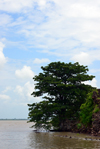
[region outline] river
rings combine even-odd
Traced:
[[[27,123],[27,121],[25,120],[0,120],[0,149],[100,149],[100,142],[99,137],[92,137],[88,135],[84,134],[73,133],[67,132],[42,132],[38,133],[34,132],[32,128],[29,127],[32,126],[32,123]]]

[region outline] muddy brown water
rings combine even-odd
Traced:
[[[0,120],[0,149],[100,149],[100,137],[93,137],[89,135],[83,134],[74,133],[66,132],[45,132],[35,133],[32,128],[29,127],[32,126],[32,123],[27,123],[27,121],[25,120],[5,120],[7,121],[2,120],[1,122]]]

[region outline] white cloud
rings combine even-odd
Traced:
[[[99,10],[97,6],[92,4],[91,2],[91,4],[86,2],[87,1],[81,2],[83,1],[79,2],[80,1],[76,2],[73,2],[70,6],[68,10],[68,14],[67,12],[68,16],[73,17],[81,17],[79,18],[83,17],[88,18],[92,18],[96,17],[96,18],[100,17],[100,15]]]
[[[0,26],[7,27],[9,23],[11,23],[12,18],[11,17],[10,15],[6,14],[0,14]]]
[[[91,75],[92,73],[96,73],[100,74],[100,69],[90,69],[89,73],[90,71]]]
[[[46,0],[38,0],[38,3],[40,7],[43,6],[45,6],[46,2]]]
[[[3,53],[3,49],[5,46],[1,41],[0,44],[0,67],[1,69],[6,62],[7,62],[7,58],[5,57]]]
[[[27,21],[23,19],[25,18],[21,16],[22,17],[19,17],[14,21],[12,23],[11,22],[9,26],[12,27],[16,26],[20,26],[21,24],[21,26],[25,24],[26,22]]]
[[[33,84],[28,81],[29,82],[26,82],[23,86],[19,85],[17,85],[14,91],[15,92],[20,96],[22,96],[20,98],[23,102],[23,103],[27,101],[27,102],[31,101],[36,102],[40,101],[41,99],[42,98],[38,97],[33,98],[32,95],[31,95],[34,90],[34,84]],[[20,100],[20,102],[21,102],[21,101]]]
[[[45,63],[49,63],[51,61],[49,59],[45,58],[40,59],[36,58],[34,58],[36,59],[32,62],[38,64]]]
[[[4,93],[5,93],[11,90],[12,88],[13,87],[9,86],[7,87],[6,87],[4,91],[1,92]]]
[[[30,100],[32,96],[31,95],[31,94],[34,90],[34,84],[32,84],[29,82],[27,82],[24,86],[24,87],[26,91],[26,95]]]
[[[31,8],[33,5],[34,0],[27,0],[29,1],[25,0],[16,0],[18,1],[14,0],[1,0],[0,3],[0,10],[11,12],[18,12],[18,13],[24,9],[27,8]]]
[[[16,92],[20,95],[23,96],[23,97],[28,99],[29,100],[30,100],[32,96],[31,95],[32,91],[33,93],[34,88],[34,84],[31,84],[28,80],[28,82],[23,85],[24,86],[17,85],[15,91]]]
[[[9,100],[11,98],[9,96],[4,94],[0,94],[0,99],[3,100]]]
[[[28,17],[28,18],[25,23],[24,21],[23,27],[19,32],[20,34],[24,34],[28,39],[28,43],[30,44],[34,44],[35,48],[36,47],[42,48],[44,53],[53,54],[60,57],[68,57],[70,53],[70,58],[76,59],[77,57],[77,52],[79,55],[79,49],[81,52],[81,47],[83,46],[85,50],[88,50],[90,46],[91,47],[96,47],[100,46],[100,42],[99,44],[100,38],[99,34],[100,30],[100,20],[98,19],[100,15],[100,11],[98,5],[97,5],[92,1],[91,3],[86,1],[82,2],[76,1],[71,0],[71,2],[63,0],[63,2],[54,0],[50,1],[49,2],[44,0],[45,1],[38,1],[38,5],[40,6],[44,5],[43,10],[40,10],[41,14],[40,12],[39,14],[36,8],[34,15],[31,12]],[[73,54],[73,50],[72,49],[76,48],[77,47],[76,55],[74,58]],[[88,58],[88,54],[87,56],[87,63],[90,64],[92,60],[89,55],[89,61]],[[84,50],[81,56],[86,53]],[[51,2],[52,2],[56,3],[55,4],[54,6]],[[51,50],[54,49],[53,51]]]
[[[15,75],[19,78],[24,80],[25,79],[32,79],[34,76],[34,72],[30,69],[32,68],[28,66],[24,66],[21,70],[17,70],[15,71]]]
[[[24,86],[17,85],[15,91],[16,92],[20,95],[24,97],[24,98],[27,97],[28,99],[32,97],[31,94],[33,92],[34,88],[34,84],[31,84],[28,80],[28,82],[23,85]]]
[[[92,86],[93,87],[97,87],[97,81],[94,77],[92,81],[85,81],[84,84],[87,84]]]
[[[17,85],[15,91],[16,92],[21,95],[23,96],[23,87],[22,87],[19,85]]]
[[[90,64],[92,59],[91,60],[91,55],[87,54],[89,53],[83,52],[78,53],[80,54],[75,55],[71,58],[73,61],[78,62],[81,64],[88,65]]]
[[[46,51],[46,53],[50,54],[54,54],[57,56],[68,55],[66,54],[70,53],[70,57],[72,57],[73,49],[77,47],[81,50],[82,45],[85,49],[89,49],[91,47],[96,47],[100,46],[100,35],[99,37],[100,31],[100,12],[99,5],[100,3],[96,0],[96,3],[92,0],[87,2],[88,1],[70,0],[71,1],[65,0],[62,1],[58,0],[37,0],[39,1],[33,0],[17,0],[19,1],[11,0],[4,0],[0,1],[1,10],[16,12],[21,12],[19,11],[25,12],[24,9],[26,10],[25,17],[24,15],[19,17],[20,18],[14,18],[14,22],[13,22],[9,25],[13,27],[15,26],[19,26],[18,27],[17,33],[22,35],[23,34],[25,35],[27,39],[27,43],[31,45],[34,45],[34,47],[38,47],[44,49],[43,52]],[[62,51],[64,51],[64,54],[63,53]],[[58,52],[56,50],[57,48]],[[31,10],[32,7],[32,12]],[[53,51],[51,50],[54,49]]]
[[[84,65],[88,65],[93,64],[91,63],[97,60],[100,60],[100,50],[94,50],[96,49],[84,52],[76,52],[77,54],[74,53],[71,59],[72,60],[75,62],[79,62],[79,63]]]

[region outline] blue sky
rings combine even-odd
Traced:
[[[87,65],[89,69],[88,73],[97,76],[92,81],[87,83],[95,87],[100,88],[100,1],[96,0],[87,0],[69,0],[31,0],[2,0],[0,3],[0,83],[0,118],[28,118],[28,110],[27,103],[39,102],[42,98],[35,98],[30,95],[34,89],[34,82],[32,78],[41,71],[41,66],[45,66],[49,63],[53,61],[57,61],[72,62],[79,62],[80,64]]]

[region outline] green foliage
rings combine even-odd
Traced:
[[[82,126],[82,124],[80,123],[79,124],[78,122],[77,127],[79,130]]]
[[[99,109],[98,105],[95,105],[93,112],[94,113],[96,113],[100,111],[100,107]]]
[[[33,78],[36,82],[35,87],[35,91],[31,94],[35,97],[43,96],[41,97],[45,99],[46,100],[39,103],[34,103],[27,106],[31,107],[29,109],[29,121],[31,122],[35,122],[35,127],[40,126],[48,127],[52,126],[49,124],[51,124],[55,127],[60,127],[61,124],[65,122],[66,118],[72,119],[76,119],[79,115],[80,109],[81,104],[85,102],[87,93],[93,89],[90,85],[86,85],[82,82],[89,80],[91,80],[95,77],[87,74],[88,69],[87,66],[79,65],[79,63],[73,63],[75,64],[70,63],[58,62],[53,62],[48,65],[44,67],[41,67],[44,73],[40,73]]]
[[[30,104],[28,104],[29,108],[29,112],[30,110],[29,114],[29,118],[31,118],[30,121],[31,122],[35,122],[33,126],[36,128],[38,127],[39,128],[43,127],[44,128],[48,129],[51,127],[50,120],[51,112],[52,110],[51,109],[52,105],[48,102],[50,101],[42,101],[42,102]]]
[[[96,91],[97,90],[94,90],[91,92],[87,94],[87,98],[85,103],[81,105],[80,110],[81,110],[80,113],[80,119],[82,123],[86,126],[91,125],[92,121],[92,116],[94,108],[95,107],[93,101],[92,94],[93,96],[93,91]],[[97,108],[96,106],[95,112],[99,110]]]

